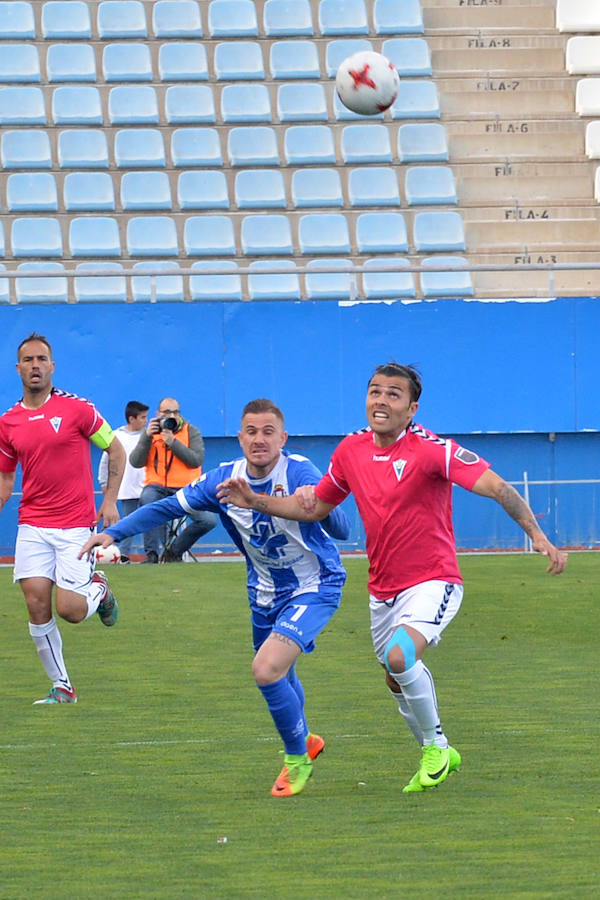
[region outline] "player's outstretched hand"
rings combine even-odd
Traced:
[[[85,554],[89,560],[93,548],[98,546],[107,547],[114,543],[114,538],[104,532],[103,534],[93,534],[82,547],[78,555],[80,560]]]
[[[94,526],[98,525],[98,523],[103,519],[103,530],[115,524],[120,520],[119,512],[116,503],[110,503],[105,500],[98,511]]]
[[[312,484],[302,485],[296,488],[294,495],[303,511],[310,514],[315,510],[317,502],[317,498]]]
[[[225,505],[230,504],[242,508],[253,508],[253,502],[257,496],[248,483],[244,478],[229,478],[217,485],[217,496],[221,504]]]
[[[555,547],[543,534],[540,538],[532,541],[532,545],[534,550],[544,556],[548,557],[550,561],[546,571],[551,574],[556,575],[560,574],[565,570],[568,559],[568,553]]]

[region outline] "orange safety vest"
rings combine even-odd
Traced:
[[[145,469],[145,484],[158,484],[170,488],[181,488],[200,476],[202,472],[202,466],[191,468],[185,465],[164,443],[160,434],[154,434]],[[189,424],[184,424],[182,428],[177,432],[176,439],[189,448]]]

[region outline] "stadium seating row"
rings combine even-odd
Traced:
[[[414,298],[416,294],[414,273],[396,270],[409,266],[409,260],[394,258],[367,259],[363,265],[372,268],[394,268],[395,272],[377,271],[352,274],[347,272],[310,273],[304,276],[305,290],[301,291],[300,276],[292,272],[277,274],[260,271],[279,267],[296,268],[294,261],[278,260],[260,260],[249,264],[253,272],[247,276],[247,297],[252,300],[300,299],[354,301],[361,287],[363,299],[372,300]],[[136,275],[130,279],[130,294],[133,301],[181,301],[187,297],[194,301],[229,300],[243,300],[242,277],[235,262],[230,260],[195,261],[190,267],[199,273],[185,278],[188,287],[184,294],[184,276],[176,274]],[[16,302],[67,302],[70,294],[63,264],[58,262],[28,262],[19,264],[17,271],[24,275],[14,280]],[[423,257],[419,275],[421,295],[426,298],[473,296],[472,280],[462,256]],[[107,273],[73,279],[72,293],[78,302],[126,301],[128,297],[127,280],[124,276],[107,274],[124,272],[124,266],[114,262],[77,264],[76,272],[103,271]],[[132,270],[139,273],[153,269],[172,273],[179,268],[177,263],[167,261],[137,262]],[[307,266],[316,270],[326,265],[331,268],[352,265],[351,260],[337,259],[309,261]],[[10,302],[9,280],[0,276],[0,302]],[[25,273],[56,271],[56,276],[26,277]],[[230,274],[201,274],[208,269],[230,269]],[[426,271],[434,267],[446,267],[446,271]],[[0,263],[0,272],[6,267]]]
[[[432,75],[431,56],[427,41],[422,38],[403,37],[386,39],[377,47],[368,39],[340,39],[326,42],[323,72],[317,43],[305,40],[275,41],[269,44],[267,73],[261,43],[246,41],[225,41],[217,44],[210,56],[204,43],[173,41],[159,44],[155,63],[150,45],[145,43],[110,42],[102,49],[101,62],[97,64],[93,46],[85,43],[51,43],[46,50],[45,75],[48,82],[80,81],[97,82],[207,81],[212,78],[218,81],[263,80],[269,76],[273,79],[315,79],[335,76],[340,63],[354,52],[378,49],[392,61],[402,77]],[[39,49],[33,43],[0,44],[0,82],[11,83],[26,82],[35,83],[43,81],[43,67]]]
[[[248,256],[285,255],[298,252],[304,255],[348,254],[353,252],[352,243],[360,254],[409,252],[409,240],[406,217],[400,212],[367,212],[359,214],[354,221],[342,213],[304,213],[297,218],[297,239],[292,235],[292,217],[288,214],[248,214],[241,219],[238,249],[234,218],[226,215],[197,215],[183,218],[178,235],[178,220],[170,216],[132,216],[126,221],[125,253],[131,257],[219,256],[234,256],[239,252]],[[64,241],[59,218],[40,216],[17,217],[10,222],[10,250],[13,258],[58,258],[65,255],[65,243],[72,258],[117,258],[124,255],[118,220],[114,216],[73,216],[64,224],[69,237]],[[417,252],[452,252],[466,249],[462,216],[456,211],[425,211],[416,213],[412,220],[412,247]],[[4,228],[0,226],[0,255],[5,256]],[[351,224],[355,233],[351,239]]]
[[[205,33],[202,18],[202,5],[205,9],[206,32],[210,37],[305,36],[309,35],[368,34],[371,27],[368,12],[372,7],[372,29],[376,34],[397,33],[419,33],[424,31],[420,0],[376,0],[368,5],[362,0],[320,0],[315,23],[309,0],[265,0],[262,23],[259,23],[255,4],[249,0],[216,0],[203,4],[189,0],[161,0],[155,3],[143,3],[138,0],[102,0],[98,4],[72,0],[43,3],[39,31],[36,25],[33,2],[0,2],[0,38],[90,39],[141,38],[203,37]]]
[[[111,211],[117,208],[117,195],[122,210],[228,209],[232,206],[226,174],[220,170],[193,170],[180,173],[172,191],[169,174],[159,171],[143,171],[127,172],[118,178],[107,172],[72,172],[63,177],[61,203],[56,176],[48,172],[17,172],[6,177],[6,209],[10,212],[87,211]],[[308,168],[295,171],[291,178],[289,193],[294,208],[329,207],[401,206],[398,170],[391,167],[366,167],[348,170],[347,189],[343,188],[339,170],[331,168]],[[284,175],[277,169],[251,169],[236,172],[234,184],[235,207],[242,209],[288,208]],[[457,198],[453,170],[446,166],[407,166],[404,181],[404,195],[409,206],[456,204]]]
[[[556,0],[556,25],[559,31],[564,32],[600,32],[600,5],[594,0]]]
[[[223,86],[219,91],[208,85],[173,85],[164,90],[164,119],[159,108],[160,92],[150,85],[121,85],[110,88],[104,93],[95,85],[73,85],[57,87],[46,93],[40,88],[10,86],[0,89],[0,125],[48,124],[46,100],[50,109],[50,123],[57,125],[159,124],[162,120],[169,124],[217,123],[216,103],[220,94],[220,122],[229,123],[273,122],[274,118],[270,93],[267,85],[242,83]],[[329,94],[334,118],[340,121],[365,119],[344,106],[334,90],[317,83],[286,83],[277,88],[276,115],[280,122],[307,121],[327,121],[330,117],[327,100]],[[435,82],[428,80],[402,80],[397,98],[389,111],[393,119],[436,119],[440,117],[439,97]],[[371,118],[384,119],[383,113]]]
[[[59,131],[54,159],[49,132],[41,129],[10,129],[3,131],[0,140],[0,161],[3,169],[106,168],[113,164],[119,168],[196,167],[215,167],[225,164],[220,139],[226,140],[226,154],[229,164],[234,167],[257,166],[279,166],[282,162],[276,130],[270,126],[249,126],[229,127],[223,136],[213,127],[177,128],[170,133],[169,159],[165,149],[164,133],[160,129],[146,128],[121,129],[113,133],[104,129],[70,128]],[[399,125],[394,155],[392,147],[393,132],[388,126],[376,123],[347,125],[341,128],[339,158],[333,129],[327,125],[289,125],[283,132],[283,162],[289,165],[313,165],[342,163],[390,163],[395,159],[401,162],[446,162],[449,156],[446,129],[437,122],[411,123]]]

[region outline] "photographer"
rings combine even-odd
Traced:
[[[136,446],[130,454],[129,461],[134,468],[145,468],[145,484],[140,499],[140,506],[171,496],[179,489],[200,476],[204,459],[204,443],[200,430],[185,421],[181,415],[177,399],[166,397],[160,401],[156,416],[150,420],[147,429],[143,431]],[[193,520],[177,537],[170,548],[163,549],[163,562],[181,561],[184,553],[191,548],[196,541],[216,525],[217,517],[213,513],[200,511],[194,513]],[[159,560],[160,544],[165,548],[166,526],[162,525],[144,533],[144,547],[146,554],[146,563],[156,564]]]

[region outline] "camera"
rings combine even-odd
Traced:
[[[177,418],[170,416],[165,416],[160,418],[158,423],[159,427],[159,432],[165,429],[174,432],[178,430],[179,425],[179,421]]]

